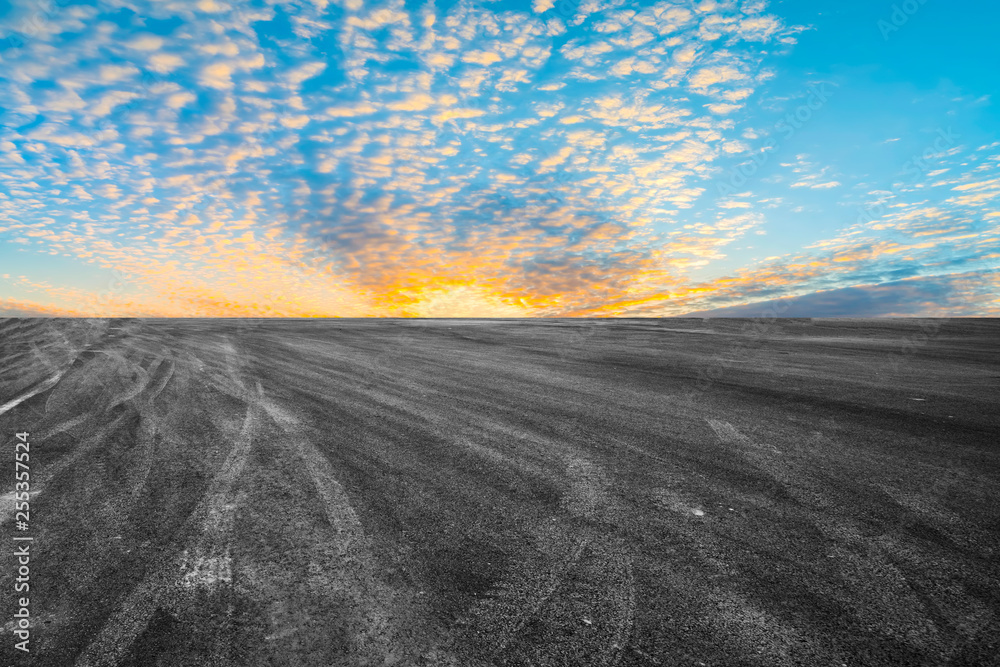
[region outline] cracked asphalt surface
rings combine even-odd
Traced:
[[[0,509],[5,541],[13,533],[14,433],[31,432],[31,659],[12,649],[15,558],[5,545],[0,563],[5,629],[0,663],[43,665],[448,665],[727,665],[999,665],[1000,636],[1000,320],[44,320],[0,319],[0,433],[5,444]]]

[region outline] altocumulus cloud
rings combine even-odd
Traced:
[[[715,182],[725,161],[752,155],[762,138],[744,119],[802,30],[758,2],[467,2],[242,2],[106,0],[97,4],[14,2],[2,19],[3,119],[0,235],[10,256],[41,258],[6,282],[0,305],[7,312],[125,315],[437,316],[664,315],[891,279],[901,263],[969,276],[996,266],[997,147],[953,146],[938,157],[943,174],[929,185],[863,192],[861,206],[891,196],[890,214],[841,228],[797,251],[743,266],[727,263],[727,248],[768,232],[770,209],[764,198],[743,192],[717,201]],[[47,269],[45,257],[66,257],[103,271],[126,271],[130,283],[108,300]],[[804,162],[785,188],[824,194],[851,186],[833,167]],[[996,312],[996,300],[970,288],[961,307],[969,312]],[[873,315],[899,311],[890,301],[869,299],[858,306]],[[929,205],[927,186],[942,195]],[[815,308],[837,309],[817,296]]]

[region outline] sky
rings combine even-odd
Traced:
[[[614,0],[232,0],[0,0],[0,316],[299,317],[654,317],[723,312],[753,318],[758,310],[809,317],[1000,316],[1000,71],[1000,5],[969,0],[780,0],[633,2]]]

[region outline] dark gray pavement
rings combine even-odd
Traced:
[[[1000,665],[1000,320],[675,320],[333,320],[309,321],[128,320],[0,320],[0,431],[4,444],[0,610],[13,609],[13,433],[31,432],[32,661],[13,652],[8,612],[0,664],[69,665],[850,665]]]

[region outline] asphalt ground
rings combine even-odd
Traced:
[[[0,436],[3,440],[1,599],[5,628],[0,665],[98,665],[535,665],[999,665],[1000,636],[1000,320],[0,320]],[[30,431],[31,655],[14,650],[14,445],[16,431]]]

